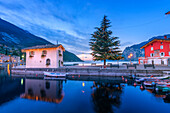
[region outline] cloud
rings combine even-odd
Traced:
[[[33,34],[37,34],[37,35],[49,40],[51,42],[55,44],[56,44],[57,41],[65,46],[66,49],[77,54],[80,54],[84,52],[89,50],[89,44],[87,39],[83,39],[69,34],[65,31],[61,30],[52,29],[37,25],[32,24],[30,28],[27,29],[29,29],[33,32],[35,33]]]
[[[0,1],[0,6],[6,8],[6,9],[15,10],[24,10],[26,8],[24,6],[20,4],[16,4],[8,2],[6,2],[2,1],[4,2]]]
[[[62,9],[68,8],[62,6],[62,5],[61,1],[52,1],[40,0],[36,2],[32,0],[28,0],[30,2],[17,0],[14,2],[11,0],[7,1],[0,1],[0,9],[1,11],[0,16],[4,19],[28,31],[31,33],[46,39],[55,44],[57,40],[64,45],[66,49],[74,53],[79,54],[81,53],[89,50],[88,42],[89,40],[89,34],[87,33],[82,32],[80,28],[78,30],[74,27],[79,25],[76,24],[76,22],[77,16]]]
[[[134,43],[132,42],[125,42],[120,44],[122,45],[120,46],[126,46]]]

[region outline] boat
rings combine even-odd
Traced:
[[[163,85],[161,86],[157,86],[158,91],[166,92],[170,92],[170,86],[168,85]]]
[[[170,76],[167,75],[167,76],[153,77],[155,76],[147,77],[142,77],[138,78],[140,77],[137,78],[140,79],[144,80],[142,79],[147,80],[160,80],[169,79],[170,77]]]
[[[146,80],[143,78],[138,78],[140,79],[135,79],[136,83],[140,84]]]
[[[67,73],[66,75],[66,73],[62,73],[48,72],[44,72],[44,79],[56,79],[65,80],[66,78]]]
[[[156,88],[156,84],[155,81],[144,81],[144,83],[143,83],[146,89],[152,89]]]

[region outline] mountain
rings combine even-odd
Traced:
[[[25,30],[22,29],[4,20],[0,19],[0,43],[1,45],[5,45],[10,48],[15,48],[13,47],[20,49],[27,47],[38,45],[53,44],[48,41],[40,37],[34,35]],[[74,54],[70,52],[66,51],[64,53],[64,61],[75,61],[73,62],[79,61],[83,61],[79,58]]]
[[[133,45],[129,47],[126,47],[123,52],[124,61],[125,60],[130,60],[128,57],[128,56],[131,52],[133,55],[131,58],[131,60],[138,60],[138,57],[144,57],[144,52],[145,54],[144,49],[140,49],[140,48],[149,42],[155,39],[164,39],[165,34],[164,36],[156,36],[151,38],[147,41],[142,42],[138,44]],[[170,34],[166,34],[167,38],[170,38]]]

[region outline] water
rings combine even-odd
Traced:
[[[70,80],[64,81],[60,81],[37,79],[33,79],[11,78],[7,72],[1,70],[0,87],[0,113],[55,113],[53,112],[60,113],[150,113],[148,112],[157,113],[170,113],[170,103],[164,102],[163,98],[157,96],[149,91],[145,90],[140,90],[139,86],[135,87],[132,85],[134,81],[130,80],[126,83],[120,78],[95,78],[83,77],[77,78],[79,77],[70,78]]]

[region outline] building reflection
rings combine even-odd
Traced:
[[[97,113],[113,113],[113,111],[115,107],[117,108],[119,107],[121,103],[121,99],[120,97],[122,92],[122,88],[120,84],[108,83],[94,82],[93,86],[92,87],[93,91],[92,95],[92,99],[94,104],[94,108]]]
[[[26,79],[25,82],[25,93],[21,95],[21,98],[23,98],[39,101],[44,101],[49,102],[58,103],[62,102],[64,96],[62,88],[63,88],[63,81],[46,80],[34,79]]]

